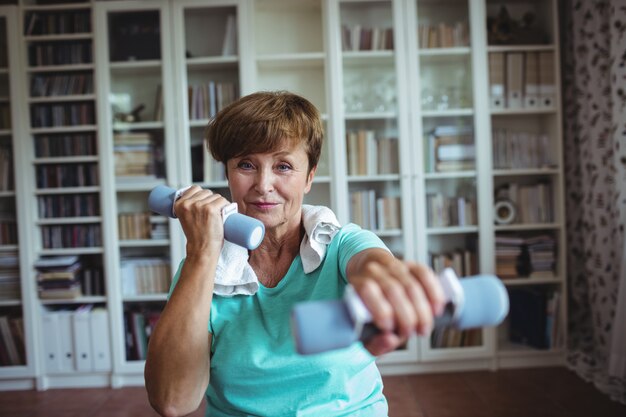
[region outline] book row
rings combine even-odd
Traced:
[[[476,275],[479,271],[476,252],[468,249],[457,249],[450,252],[440,253],[429,253],[431,267],[438,275],[446,268],[451,268],[456,272],[457,276],[462,277]]]
[[[444,327],[440,328],[435,328],[431,335],[431,348],[456,348],[463,347],[482,346],[482,329],[459,330],[452,327]]]
[[[87,125],[91,125],[95,123],[95,115],[93,103],[72,103],[70,104],[40,104],[31,106],[31,125],[35,128],[72,126]]]
[[[418,42],[420,48],[441,48],[464,47],[469,45],[469,38],[468,25],[464,22],[457,22],[454,24],[441,23],[435,24],[426,23],[418,25]]]
[[[373,230],[396,230],[401,228],[401,203],[399,197],[386,196],[376,197],[376,190],[364,190],[350,192],[350,216],[351,222],[359,225],[363,228]]]
[[[69,10],[67,11],[56,11],[34,12],[29,13],[25,16],[24,23],[24,36],[85,33],[91,32],[91,14],[89,10]]]
[[[169,292],[171,281],[171,276],[170,263],[168,259],[154,258],[127,258],[121,260],[121,270],[122,291],[124,295],[129,296],[148,294],[165,294]]]
[[[98,168],[96,163],[79,163],[65,165],[59,164],[39,165],[36,167],[37,179],[37,187],[41,189],[46,188],[73,187],[77,187],[94,186],[99,184]]]
[[[7,104],[0,104],[0,130],[10,130],[12,127],[11,119],[10,106]]]
[[[6,219],[1,212],[0,215],[0,245],[14,245],[18,243],[17,226],[16,219]]]
[[[34,139],[35,153],[36,157],[40,158],[51,157],[76,156],[97,155],[97,149],[96,136],[91,133],[82,134],[77,134],[36,135]]]
[[[342,51],[363,51],[390,50],[394,50],[393,28],[369,27],[364,27],[360,25],[354,25],[352,26],[342,25]]]
[[[189,120],[200,120],[212,118],[218,112],[236,99],[239,93],[237,84],[234,82],[221,82],[209,81],[207,84],[193,85],[188,87]]]
[[[25,344],[23,324],[23,317],[12,317],[5,315],[0,315],[0,366],[12,366],[23,365],[26,363],[25,352]]]
[[[49,97],[54,96],[77,95],[91,94],[94,92],[93,77],[92,73],[82,73],[80,74],[71,74],[33,75],[31,79],[30,92],[31,97]]]
[[[7,146],[0,146],[0,191],[9,191],[14,189],[13,157],[11,148]]]
[[[101,228],[99,224],[92,224],[88,225],[65,225],[41,226],[42,244],[44,249],[74,248],[87,247],[96,247],[101,246],[102,239],[101,236]]]
[[[146,360],[147,348],[150,336],[158,321],[160,316],[160,311],[152,311],[143,309],[139,311],[129,309],[124,312],[126,351],[126,359],[130,361],[137,360]]]
[[[4,251],[0,253],[0,299],[5,300],[16,300],[20,299],[21,294],[20,271],[18,261],[18,251]]]
[[[139,213],[118,213],[118,229],[119,239],[123,240],[136,239],[150,239],[152,230],[151,221],[151,212],[143,212]]]
[[[461,196],[448,197],[440,193],[430,193],[426,195],[427,219],[427,225],[430,227],[471,226],[477,224],[477,213],[476,200],[473,198],[469,198]]]
[[[91,40],[87,42],[66,42],[44,43],[31,44],[28,49],[29,63],[31,67],[51,66],[60,65],[89,64],[93,61]]]
[[[398,140],[394,137],[377,137],[375,131],[371,130],[358,130],[354,131],[349,131],[346,135],[348,175],[373,175],[394,174],[399,172],[398,151]]]
[[[561,295],[559,291],[548,289],[542,289],[534,287],[509,288],[510,309],[509,316],[509,340],[514,343],[526,345],[538,349],[551,349],[563,346],[562,320],[559,313],[561,300]]]
[[[39,218],[55,218],[74,217],[99,216],[100,213],[99,194],[68,194],[66,195],[46,195],[38,197],[38,206]]]
[[[494,129],[492,133],[492,139],[493,165],[495,169],[511,169],[544,168],[555,167],[554,158],[550,151],[549,138],[547,134],[543,133],[515,132],[508,129]]]

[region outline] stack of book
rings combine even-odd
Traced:
[[[525,243],[524,238],[516,236],[504,236],[500,235],[495,237],[496,250],[495,248],[496,260],[496,275],[502,279],[516,278],[520,276],[523,247]]]
[[[4,252],[0,252],[0,299],[9,300],[19,299],[20,295],[20,278],[18,251],[6,251]]]
[[[470,126],[438,126],[428,133],[428,141],[427,158],[426,163],[428,172],[449,172],[471,170],[475,168],[475,157],[476,153],[473,135],[473,128]]]
[[[530,264],[530,278],[553,278],[555,274],[555,259],[556,243],[554,237],[547,235],[534,236],[525,240],[528,249]]]
[[[79,275],[82,265],[78,256],[72,255],[71,256],[49,257],[43,257],[36,261],[34,265],[38,272],[37,276],[39,295],[40,299],[70,299],[82,296],[81,284],[79,279]]]
[[[143,179],[152,179],[156,178],[155,156],[151,135],[145,132],[127,132],[114,134],[114,148],[115,174],[118,179],[122,178]]]

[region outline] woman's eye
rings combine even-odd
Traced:
[[[239,169],[240,168],[245,169],[252,169],[253,167],[254,166],[250,163],[246,161],[243,161],[238,164]]]
[[[279,171],[287,171],[291,170],[291,166],[287,164],[279,164],[277,167]]]

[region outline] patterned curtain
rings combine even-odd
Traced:
[[[561,23],[563,87],[566,191],[566,211],[567,215],[569,314],[568,366],[615,400],[626,404],[626,249],[624,243],[624,226],[626,222],[626,0],[562,0],[561,5]]]

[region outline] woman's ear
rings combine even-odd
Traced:
[[[310,169],[308,174],[307,177],[307,183],[305,189],[305,193],[307,193],[310,191],[315,174],[317,169],[317,164]]]

